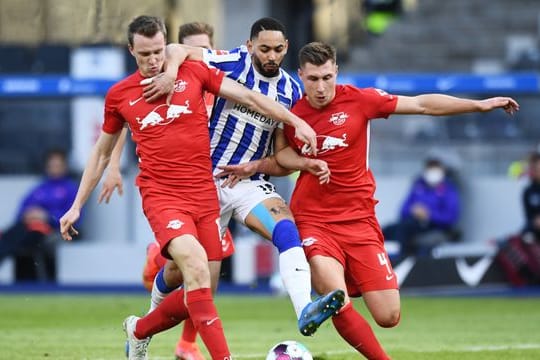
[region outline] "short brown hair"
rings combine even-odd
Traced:
[[[214,28],[210,25],[206,23],[202,22],[193,22],[184,24],[179,27],[178,38],[178,43],[183,43],[185,38],[188,36],[204,34],[208,35],[211,45],[214,46],[213,42]]]
[[[337,60],[336,57],[336,51],[334,47],[328,44],[320,42],[312,42],[307,44],[300,49],[298,58],[300,67],[302,67],[307,63],[309,63],[318,66],[324,65],[330,59],[335,65]]]
[[[128,41],[130,46],[133,46],[133,40],[135,33],[146,37],[154,37],[157,33],[162,32],[166,40],[167,35],[167,31],[164,22],[161,18],[153,16],[142,15],[137,17],[129,24],[128,29]]]

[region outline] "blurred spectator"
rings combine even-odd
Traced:
[[[385,227],[384,234],[386,239],[399,241],[402,255],[425,255],[435,246],[444,242],[457,240],[459,236],[457,225],[459,219],[460,205],[459,193],[457,187],[451,179],[447,170],[443,163],[438,158],[427,158],[423,172],[414,182],[401,209],[400,219],[398,223]]]
[[[526,224],[523,233],[523,239],[527,242],[540,241],[540,153],[535,153],[530,156],[528,169],[530,180],[530,182],[523,192],[522,201],[523,206],[526,218]]]
[[[63,150],[53,149],[47,153],[45,160],[45,177],[26,195],[21,204],[16,217],[15,223],[0,235],[0,262],[7,257],[12,256],[15,261],[15,276],[17,281],[24,280],[55,281],[56,272],[55,242],[59,227],[58,220],[69,209],[75,197],[79,185],[68,175],[68,170],[66,154]]]
[[[524,167],[531,181],[522,193],[522,202],[526,218],[526,224],[521,234],[517,234],[503,239],[504,241],[500,243],[500,248],[496,256],[496,261],[501,267],[506,277],[511,284],[515,286],[536,285],[540,284],[540,153],[532,153],[529,157],[529,161]]]

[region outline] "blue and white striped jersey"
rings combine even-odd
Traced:
[[[215,102],[213,111],[209,121],[211,151],[214,173],[219,173],[218,165],[238,164],[263,158],[272,152],[271,146],[274,131],[277,126],[283,127],[281,123],[241,104],[218,97]],[[221,70],[230,78],[242,84],[249,89],[259,92],[270,97],[289,109],[302,97],[301,88],[297,81],[281,68],[279,75],[272,78],[264,77],[255,70],[246,46],[242,46],[225,53],[221,51],[207,50],[204,55],[205,63]],[[252,179],[263,178],[262,174],[255,174]]]

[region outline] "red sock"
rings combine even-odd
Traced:
[[[197,330],[190,317],[184,321],[184,325],[182,335],[182,340],[186,342],[193,343],[196,341],[197,334]]]
[[[385,360],[390,359],[381,346],[375,336],[368,322],[353,308],[352,303],[349,303],[341,309],[337,315],[333,316],[332,320],[336,329],[343,339],[344,339],[353,347],[367,358],[371,360]]]
[[[187,292],[187,304],[190,317],[207,348],[213,360],[230,360],[230,352],[224,334],[223,328],[213,301],[211,288],[201,288]]]
[[[148,337],[168,329],[174,326],[189,317],[188,310],[184,302],[184,290],[180,289],[175,291],[168,295],[156,309],[138,320],[134,334],[136,338],[141,339]]]

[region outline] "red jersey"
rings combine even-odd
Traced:
[[[136,144],[136,151],[139,161],[140,172],[137,178],[137,185],[158,187],[166,190],[171,188],[184,194],[188,193],[198,197],[209,191],[215,196],[215,186],[213,181],[208,128],[208,116],[204,100],[205,90],[217,95],[221,85],[224,74],[216,69],[210,69],[203,62],[185,61],[179,69],[172,97],[168,106],[165,96],[152,103],[147,103],[142,96],[143,88],[140,83],[143,78],[138,71],[113,86],[109,91],[105,99],[105,118],[102,131],[113,134],[120,131],[126,121],[129,125],[133,139]]]
[[[335,98],[323,109],[315,109],[309,104],[305,96],[290,110],[308,123],[317,133],[318,158],[327,162],[331,172],[330,183],[321,185],[317,177],[307,172],[302,172],[297,181],[291,200],[291,209],[297,221],[335,222],[355,220],[374,215],[376,201],[373,196],[375,191],[375,180],[369,168],[368,158],[369,148],[369,120],[377,118],[385,118],[394,112],[397,102],[397,97],[373,88],[361,89],[348,85],[337,85]],[[300,154],[306,156],[307,146],[294,137],[294,129],[286,125],[285,132],[290,145]]]

